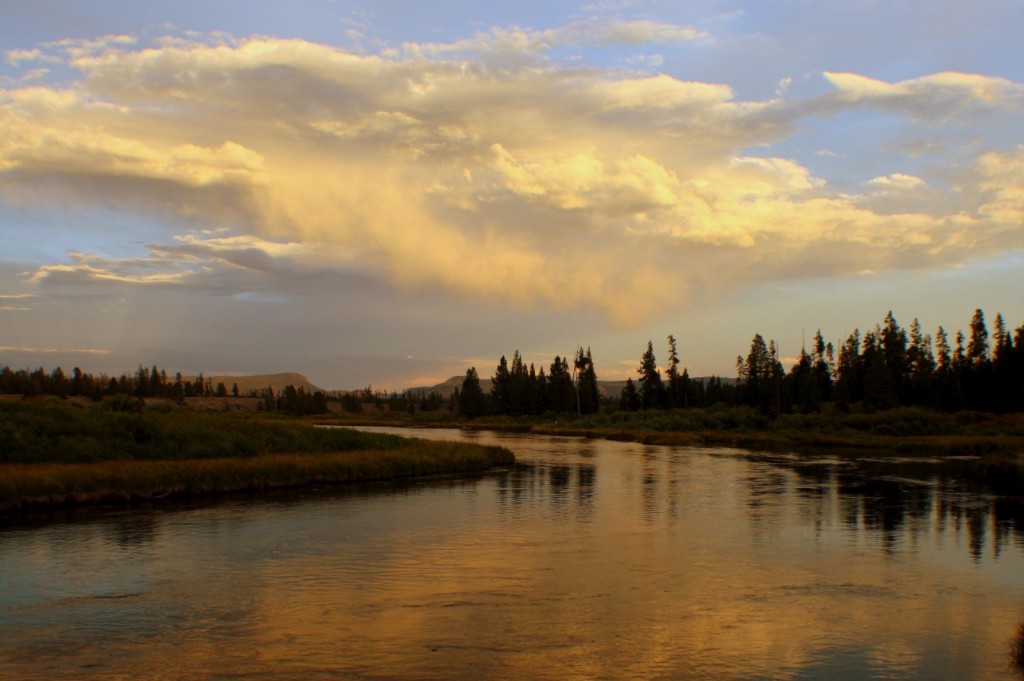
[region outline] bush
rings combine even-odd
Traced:
[[[109,411],[128,413],[141,413],[145,405],[143,399],[120,394],[106,396],[101,403],[102,407]]]

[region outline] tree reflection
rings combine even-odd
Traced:
[[[831,503],[835,499],[837,520],[847,532],[866,531],[879,538],[883,551],[890,555],[909,545],[913,551],[922,533],[965,532],[969,556],[976,562],[981,562],[987,542],[991,541],[993,556],[998,557],[1006,545],[1014,541],[1024,548],[1024,500],[1015,497],[993,496],[971,486],[956,472],[961,462],[874,458],[853,456],[831,459],[751,453],[748,458],[751,464],[742,480],[748,516],[756,523],[768,522],[785,504],[781,498],[794,492],[803,502],[797,505],[802,518],[819,529],[832,514]]]
[[[1021,678],[1024,678],[1024,622],[1018,625],[1016,634],[1011,644],[1011,663],[1015,670],[1021,674]]]
[[[1024,508],[1019,499],[1007,497],[996,497],[992,503],[994,557],[999,557],[1004,546],[1010,543],[1013,537],[1017,538],[1018,543],[1024,546]]]
[[[866,481],[862,488],[861,502],[863,510],[863,521],[865,529],[879,533],[885,553],[890,554],[894,553],[899,542],[901,529],[905,521],[905,486],[898,482],[887,480],[871,479]]]
[[[135,511],[114,517],[105,527],[112,535],[113,540],[120,546],[127,548],[136,548],[155,541],[160,524],[156,512],[141,512]]]
[[[658,477],[650,461],[645,461],[643,472],[641,492],[642,500],[642,518],[645,522],[650,523],[654,521],[659,512],[658,493]]]
[[[548,482],[550,490],[551,502],[552,509],[557,517],[562,518],[567,517],[567,495],[570,484],[571,472],[571,468],[566,465],[554,465],[549,468],[548,475]]]
[[[596,493],[596,466],[588,464],[560,464],[548,466],[536,465],[521,465],[499,478],[497,483],[498,501],[500,505],[517,509],[533,506],[549,506],[556,518],[568,518],[572,513],[579,521],[588,521],[592,518],[594,501]]]
[[[782,503],[788,490],[785,471],[772,465],[759,464],[753,466],[749,474],[744,477],[744,488],[746,492],[746,504],[748,516],[755,526],[760,526],[769,524],[778,517],[783,507]]]
[[[593,516],[593,509],[595,494],[596,472],[596,467],[591,464],[580,464],[576,466],[577,496],[577,507],[580,520],[585,521],[590,521]]]

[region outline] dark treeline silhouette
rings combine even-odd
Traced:
[[[991,336],[982,310],[977,308],[970,322],[968,335],[958,330],[952,347],[946,330],[940,326],[933,341],[915,318],[909,329],[901,328],[890,310],[881,324],[862,334],[856,328],[837,350],[817,332],[809,350],[804,347],[788,373],[784,368],[775,342],[755,333],[747,357],[737,356],[737,381],[729,383],[717,377],[693,381],[685,368],[681,372],[675,337],[669,336],[669,365],[663,376],[659,371],[651,341],[641,358],[636,384],[629,378],[617,405],[623,411],[711,406],[717,404],[754,406],[768,416],[819,411],[825,404],[833,404],[842,410],[877,411],[906,406],[918,406],[952,412],[964,410],[1004,413],[1024,411],[1024,324],[1011,332],[1000,314],[996,316]]]
[[[736,405],[754,406],[767,416],[816,412],[829,403],[845,411],[877,411],[904,406],[919,406],[951,412],[965,410],[1005,413],[1024,411],[1024,324],[1012,331],[998,314],[990,333],[981,308],[971,318],[968,335],[957,330],[951,345],[949,334],[940,325],[933,340],[915,319],[908,330],[900,326],[890,310],[881,324],[862,334],[856,328],[837,349],[817,331],[809,349],[804,348],[788,373],[782,365],[776,343],[755,334],[746,357],[737,356],[737,379],[692,379],[680,360],[676,339],[668,335],[668,368],[659,370],[651,341],[640,359],[636,382],[630,377],[619,395],[601,396],[591,350],[578,347],[572,361],[557,355],[547,369],[526,365],[517,349],[510,364],[502,355],[492,376],[490,392],[484,392],[476,367],[471,367],[450,400],[435,392],[381,392],[368,388],[351,392],[310,392],[290,385],[277,394],[269,387],[240,394],[236,383],[229,389],[202,376],[186,380],[179,372],[172,378],[155,366],[117,377],[86,374],[76,367],[68,377],[59,367],[52,371],[0,369],[0,394],[74,396],[98,401],[113,395],[141,398],[158,397],[182,401],[188,397],[227,396],[260,398],[260,408],[302,415],[327,412],[329,402],[340,402],[342,410],[358,413],[367,409],[405,413],[452,411],[470,418],[486,415],[530,416],[643,410]]]
[[[372,385],[360,390],[336,393],[343,410],[352,413],[361,413],[365,411],[389,411],[395,413],[435,412],[454,409],[452,399],[446,398],[436,391],[426,392],[419,390],[406,390],[402,392],[375,390]]]
[[[468,370],[460,388],[456,390],[453,401],[458,411],[471,419],[486,414],[517,416],[534,416],[548,413],[559,414],[594,414],[600,409],[601,400],[595,367],[590,348],[584,350],[581,345],[577,350],[571,368],[567,357],[555,356],[546,374],[543,365],[538,371],[532,362],[527,368],[518,350],[514,351],[511,366],[505,356],[501,357],[492,378],[492,387],[489,394],[483,391],[476,368],[472,367]]]
[[[60,367],[48,372],[41,368],[33,370],[14,370],[6,366],[0,369],[0,394],[18,394],[28,397],[51,395],[62,397],[78,396],[96,400],[112,395],[125,395],[143,398],[160,397],[179,400],[183,398],[220,395],[227,396],[229,391],[222,382],[215,386],[201,374],[194,379],[188,380],[178,373],[172,378],[156,366],[148,369],[140,365],[134,374],[124,373],[117,377],[112,377],[105,374],[95,375],[83,372],[76,366],[68,376]],[[237,384],[232,389],[233,395],[238,396]]]
[[[664,372],[664,380],[658,367],[652,341],[648,343],[637,370],[638,378],[636,383],[629,377],[616,404],[621,411],[633,411],[652,409],[669,409],[711,406],[717,404],[734,404],[738,402],[736,382],[722,380],[719,376],[705,379],[692,379],[686,367],[679,371],[680,361],[676,339],[672,334],[667,337],[668,345],[668,367]]]
[[[278,395],[269,387],[240,392],[237,383],[228,388],[223,382],[214,383],[201,373],[193,379],[187,379],[179,372],[172,377],[155,365],[148,369],[140,365],[134,374],[124,373],[117,377],[86,373],[75,367],[69,376],[59,367],[49,372],[41,368],[14,370],[6,366],[0,369],[0,394],[17,394],[25,397],[54,396],[62,398],[77,397],[100,401],[116,397],[122,399],[120,404],[127,405],[122,398],[162,398],[182,402],[187,398],[204,397],[238,397],[259,398],[258,408],[262,410],[287,412],[298,415],[308,415],[328,412],[327,402],[333,398],[320,391],[309,391],[288,384]]]
[[[991,337],[982,310],[977,309],[971,319],[968,336],[958,330],[952,347],[946,330],[940,326],[933,341],[915,318],[909,329],[901,328],[890,310],[881,324],[862,334],[856,328],[836,351],[831,343],[825,343],[819,329],[809,352],[805,348],[789,372],[784,372],[775,344],[755,335],[747,358],[738,357],[739,398],[743,403],[758,407],[766,413],[776,415],[786,412],[814,412],[830,401],[843,409],[882,410],[903,406],[919,406],[949,411],[969,410],[1004,413],[1024,411],[1024,323],[1011,333],[1001,315],[997,315]]]

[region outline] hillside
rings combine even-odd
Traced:
[[[215,387],[219,382],[223,382],[230,394],[233,384],[237,384],[240,393],[244,395],[251,390],[260,390],[269,387],[273,389],[275,393],[279,393],[288,385],[293,385],[296,389],[302,388],[307,392],[328,392],[311,383],[303,374],[291,372],[261,375],[219,375],[203,376]],[[195,377],[186,377],[186,380],[194,380]]]

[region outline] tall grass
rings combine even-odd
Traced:
[[[0,462],[79,463],[118,460],[160,460],[250,457],[274,453],[309,453],[402,448],[407,441],[393,435],[362,433],[347,429],[323,429],[292,421],[261,419],[251,415],[171,410],[126,411],[110,409],[102,405],[83,406],[56,401],[36,402],[0,402]]]
[[[506,449],[462,443],[430,442],[340,428],[317,428],[302,422],[260,419],[247,415],[193,412],[184,410],[137,410],[98,405],[80,406],[53,401],[49,402],[0,402],[0,512],[36,506],[67,505],[275,488],[322,483],[346,483],[448,473],[466,473],[514,463],[514,457]]]
[[[341,484],[443,474],[480,472],[498,465],[511,465],[515,459],[506,449],[461,443],[411,441],[397,450],[352,451],[312,454],[266,454],[245,458],[193,460],[108,461],[97,463],[59,464],[55,463],[9,464],[0,468],[0,512],[36,507],[123,502],[154,498],[188,496],[322,484]]]

